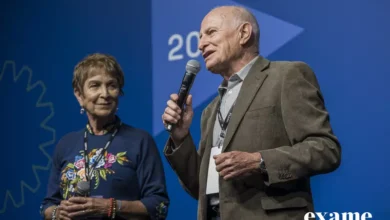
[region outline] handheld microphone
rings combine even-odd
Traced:
[[[186,71],[184,77],[183,77],[181,85],[179,89],[178,96],[177,104],[182,110],[187,98],[187,97],[194,81],[197,73],[200,71],[200,63],[196,60],[189,60],[186,65]],[[168,122],[166,129],[170,132],[172,131],[173,125],[169,123]]]
[[[75,189],[74,196],[83,197],[89,197],[90,189],[90,182],[88,181],[82,181],[78,182],[76,187]]]

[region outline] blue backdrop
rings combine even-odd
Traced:
[[[390,219],[390,205],[386,198],[390,189],[390,175],[386,159],[390,151],[390,146],[388,141],[390,120],[390,93],[386,87],[390,79],[387,61],[390,48],[390,29],[389,1],[383,0],[341,0],[315,1],[305,0],[295,1],[281,0],[267,1],[239,0],[189,1],[185,0],[101,1],[49,1],[3,0],[0,4],[1,25],[0,44],[0,60],[1,146],[3,158],[0,162],[2,173],[0,184],[0,219],[39,219],[38,211],[41,200],[45,194],[51,155],[55,145],[63,135],[84,126],[87,119],[79,114],[79,107],[72,93],[71,81],[73,66],[87,54],[95,52],[110,53],[117,58],[126,74],[125,95],[121,100],[119,114],[122,119],[131,125],[145,129],[155,136],[158,145],[161,150],[168,136],[162,129],[161,116],[170,94],[177,91],[186,63],[189,59],[198,59],[202,64],[202,70],[198,75],[193,88],[195,115],[191,129],[196,142],[199,138],[199,124],[201,111],[216,94],[220,78],[207,72],[196,46],[201,19],[214,6],[237,4],[247,6],[259,20],[261,32],[261,54],[272,60],[300,60],[308,63],[315,71],[323,91],[333,127],[342,144],[342,165],[337,171],[328,175],[318,176],[312,179],[316,212],[371,212],[374,219]],[[167,162],[163,158],[171,203],[169,219],[196,219],[197,202],[185,193]]]

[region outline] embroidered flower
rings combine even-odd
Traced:
[[[75,180],[73,179],[77,176],[76,175],[73,169],[69,170],[66,172],[66,176],[68,180]]]
[[[104,166],[104,168],[108,168],[113,166],[111,165],[116,162],[116,156],[110,153],[109,152],[106,156],[107,160],[106,158],[107,161]]]
[[[167,215],[169,202],[162,202],[156,206],[156,208],[157,214],[156,212],[157,219],[165,219]]]
[[[89,164],[90,162],[89,167],[93,166],[91,165],[94,164],[97,158],[96,154],[95,156],[94,156],[90,158],[90,161]]]
[[[80,159],[74,163],[75,167],[78,169],[85,168],[85,162],[84,158],[82,159]]]
[[[108,163],[112,164],[116,162],[116,156],[110,153],[107,154],[108,162]]]
[[[81,180],[82,181],[86,180],[85,169],[85,168],[82,169],[77,172],[77,175]]]
[[[112,167],[112,163],[105,163],[104,168],[108,168]]]
[[[102,157],[98,163],[96,167],[96,168],[100,168],[104,166],[105,165],[105,161],[103,157]]]

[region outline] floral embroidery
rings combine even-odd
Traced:
[[[68,199],[74,191],[76,186],[79,181],[86,181],[85,164],[84,151],[80,151],[81,157],[80,155],[76,155],[74,163],[68,163],[66,167],[62,170],[61,174],[61,181],[60,185],[63,190],[63,198]],[[100,178],[107,180],[107,174],[113,174],[116,172],[111,169],[112,165],[116,162],[123,166],[125,162],[130,162],[126,156],[126,152],[121,152],[116,154],[108,153],[106,151],[103,156],[98,163],[92,173],[91,179],[95,180],[94,189],[98,187],[100,182]],[[94,149],[88,154],[89,162],[89,169],[91,169],[92,164],[94,164],[97,159],[98,155],[102,152],[103,148],[98,149]]]
[[[157,219],[165,219],[167,215],[168,207],[169,202],[161,202],[161,203],[157,205],[156,209],[157,211],[156,215]]]

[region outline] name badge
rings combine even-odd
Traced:
[[[214,160],[213,156],[215,155],[219,155],[221,152],[221,148],[219,147],[212,147],[210,157],[208,171],[207,184],[206,193],[207,195],[212,194],[219,193],[219,174],[216,170],[215,158]]]

